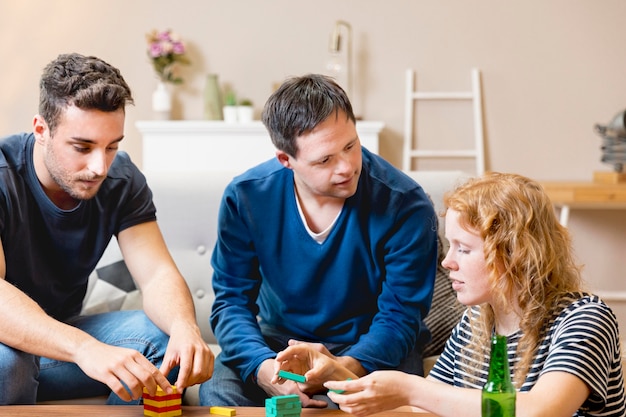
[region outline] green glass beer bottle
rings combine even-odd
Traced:
[[[507,340],[505,336],[493,335],[491,339],[491,353],[488,378],[482,390],[482,417],[515,417],[516,391],[512,383],[509,368],[507,350]]]

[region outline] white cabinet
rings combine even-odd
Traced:
[[[143,138],[143,172],[220,171],[242,172],[249,168],[275,156],[275,150],[265,126],[259,120],[248,123],[228,123],[221,121],[200,121],[183,120],[179,121],[137,121],[136,125]],[[362,146],[375,153],[379,152],[379,134],[384,126],[383,122],[367,121],[358,121],[356,127]]]

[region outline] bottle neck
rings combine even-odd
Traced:
[[[506,382],[510,383],[510,375],[507,348],[507,340],[505,336],[497,335],[493,335],[491,341],[491,352],[489,370],[488,381],[498,381],[506,383]]]
[[[505,336],[494,335],[492,338],[490,363],[488,379],[482,390],[481,397],[481,417],[515,417],[516,407],[516,390],[511,381],[509,370],[507,347],[507,340]]]

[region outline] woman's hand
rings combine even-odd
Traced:
[[[398,371],[377,371],[356,380],[346,381],[329,381],[323,385],[330,390],[328,395],[331,400],[339,405],[343,411],[359,416],[364,416],[392,409],[409,404],[409,397],[408,393],[412,383],[411,375]],[[332,391],[339,391],[344,393],[340,394]]]

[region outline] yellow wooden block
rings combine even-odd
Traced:
[[[156,411],[144,409],[144,416],[151,417],[171,417],[178,416],[182,415],[182,408],[178,408],[174,410],[164,411]]]
[[[163,407],[167,406],[167,401],[163,400],[157,400],[146,398],[144,398],[143,401],[144,406],[146,406],[146,405],[159,408],[159,407]]]
[[[172,400],[168,400],[167,403],[167,408],[172,409],[172,407],[182,408],[182,401],[179,397],[178,399]]]
[[[215,414],[232,417],[236,415],[236,410],[231,408],[219,407],[210,407],[210,414]]]
[[[157,389],[156,392],[154,396],[150,396],[146,387],[143,387],[143,391],[144,397],[155,398],[155,399],[159,397],[170,395],[174,395],[178,394],[178,392],[176,386],[172,385],[171,387],[173,390],[173,394],[169,394],[165,393],[161,387],[157,385]]]
[[[182,409],[179,409],[170,411],[166,412],[163,412],[159,414],[159,417],[168,417],[181,416],[182,414]]]

